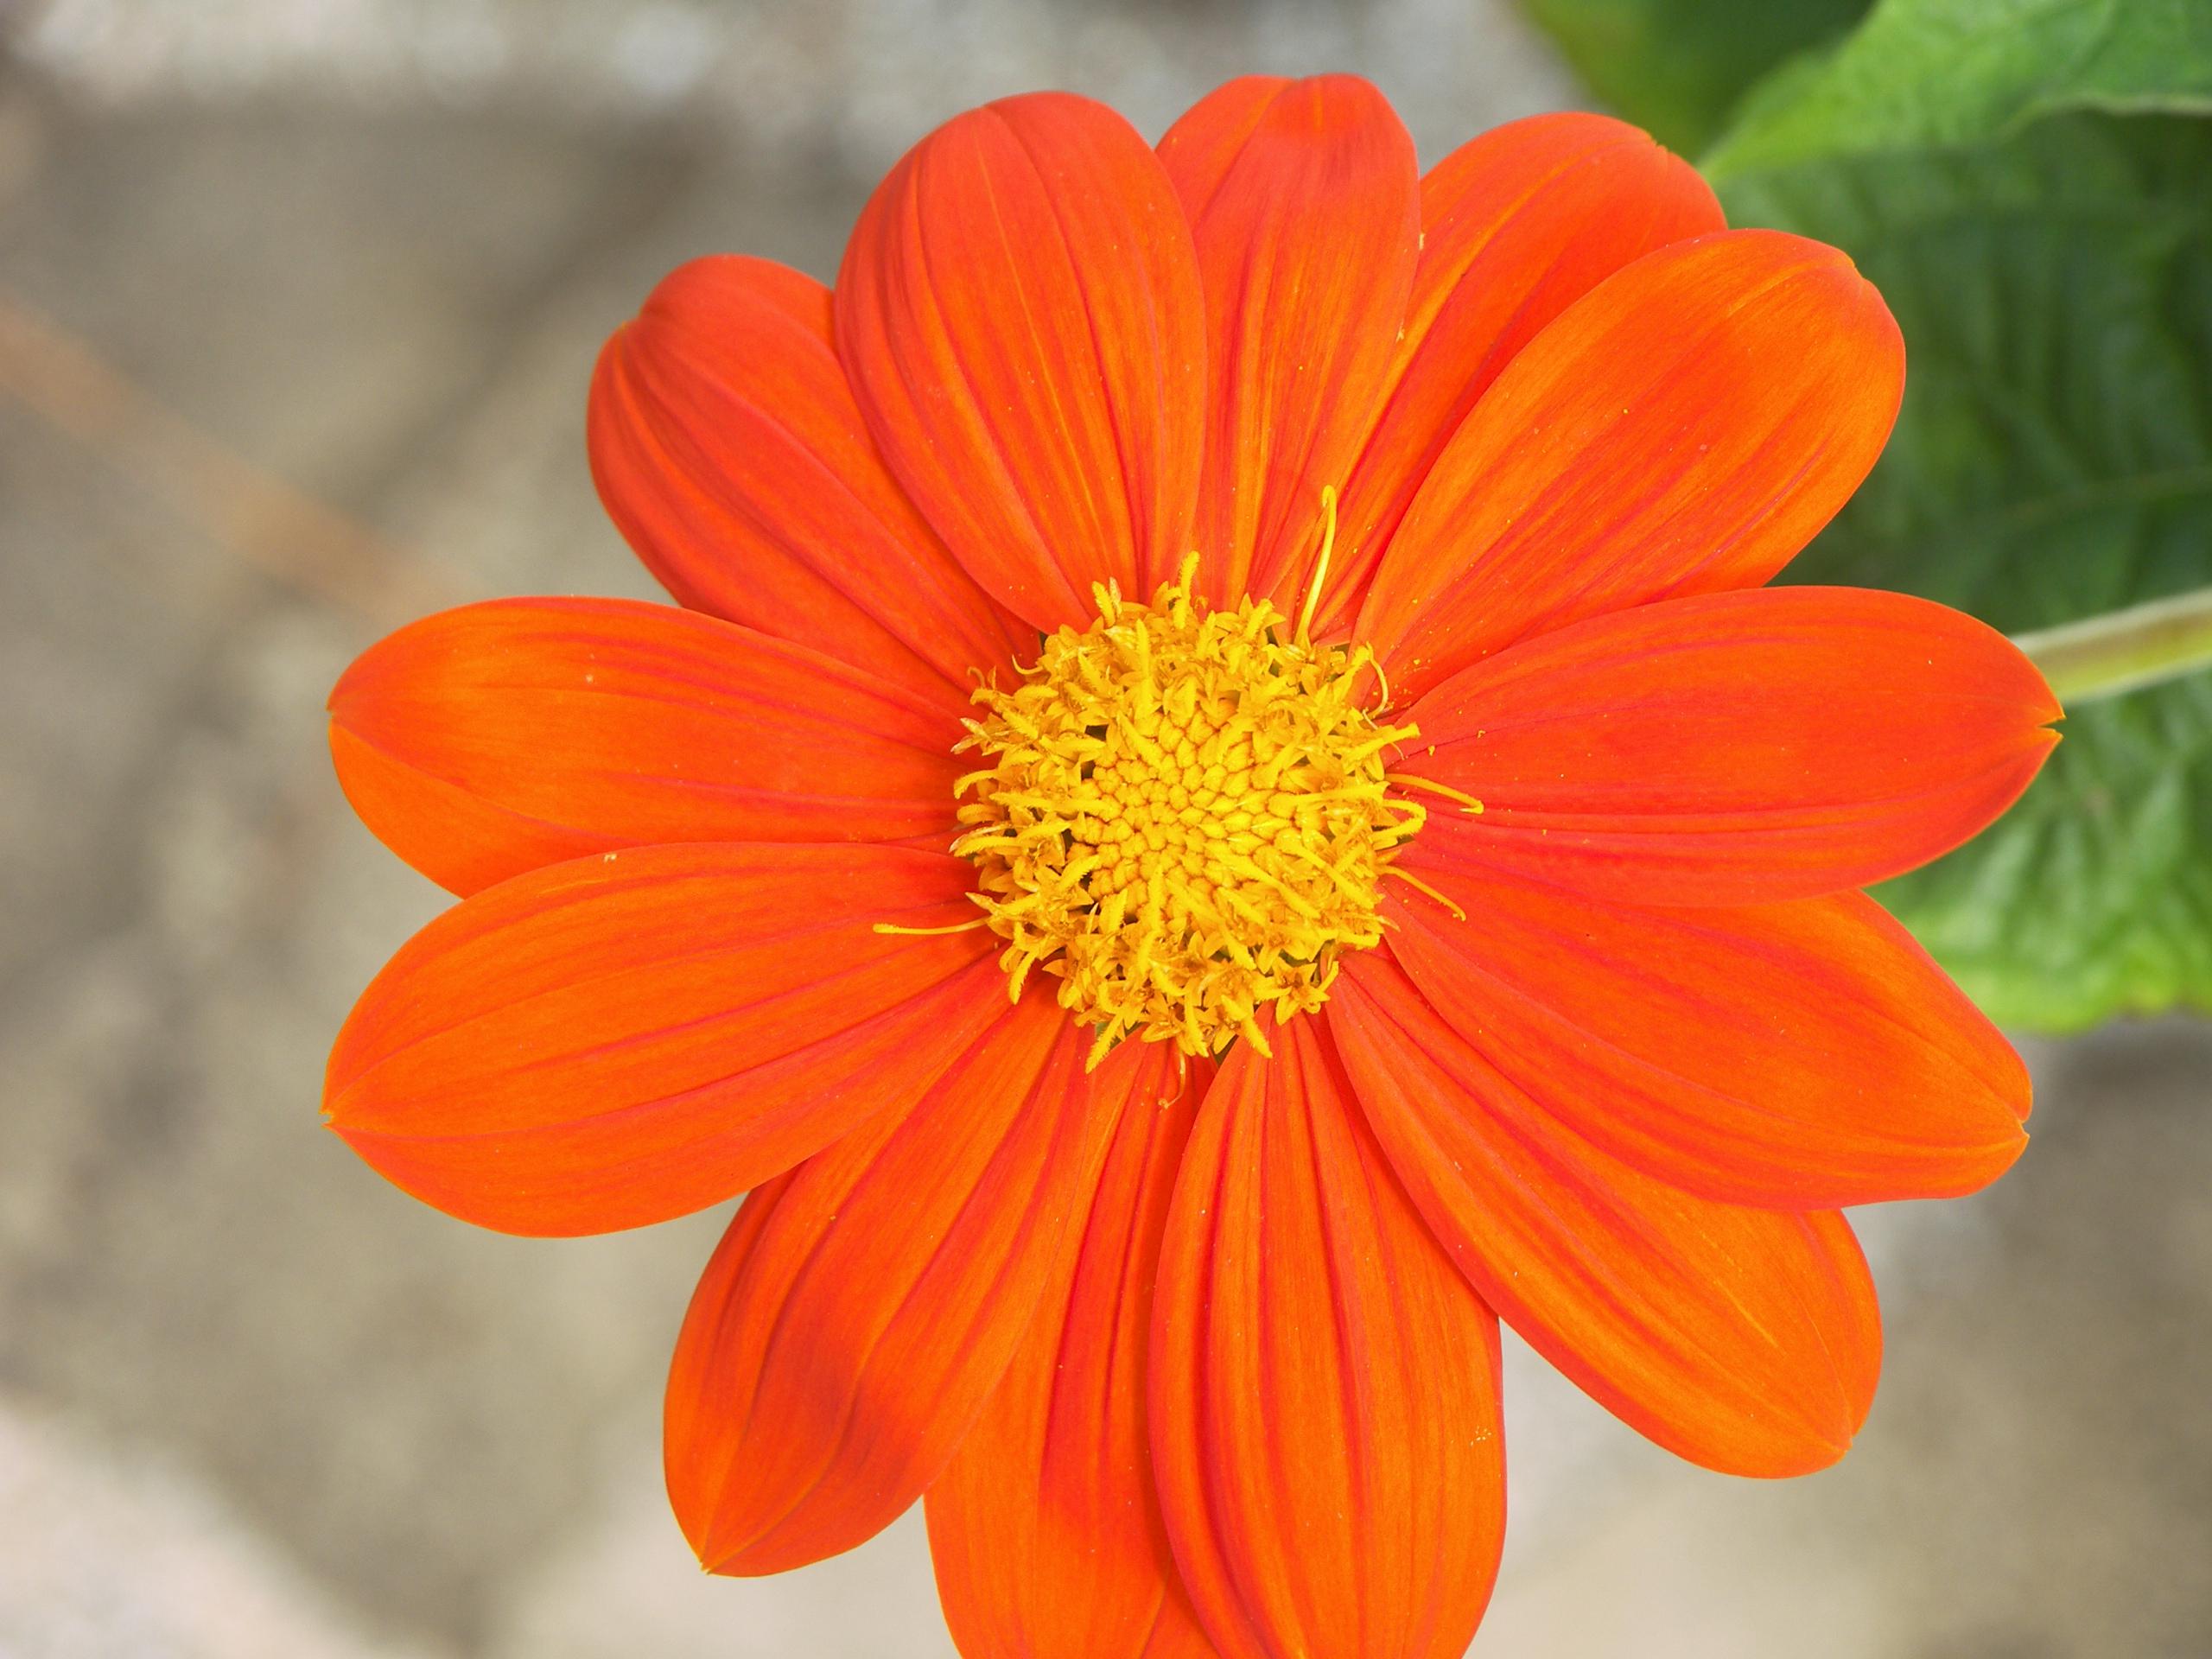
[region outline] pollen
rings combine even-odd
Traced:
[[[1416,735],[1414,727],[1385,725],[1359,701],[1373,654],[1364,646],[1313,644],[1282,615],[1263,599],[1217,609],[1192,594],[1195,556],[1146,604],[1126,600],[1114,585],[1094,589],[1100,615],[1086,629],[1062,626],[1012,689],[982,686],[963,748],[989,763],[959,780],[957,853],[979,867],[976,901],[1006,946],[1000,957],[1014,998],[1035,971],[1058,979],[1057,1001],[1093,1031],[1092,1066],[1123,1039],[1173,1042],[1187,1055],[1219,1054],[1239,1037],[1268,1052],[1257,1016],[1270,1007],[1278,1021],[1321,1006],[1344,953],[1379,944],[1378,886],[1393,855],[1423,823],[1422,806],[1387,791],[1386,755]]]

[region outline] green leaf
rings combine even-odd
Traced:
[[[1884,0],[1853,35],[1810,71],[1800,70],[1756,91],[1705,166],[1715,181],[1826,156],[1964,144],[2002,137],[2039,118],[2069,111],[2212,113],[2212,6],[2204,0]]]
[[[2017,633],[2212,583],[2212,123],[2079,115],[2045,120],[2001,143],[1962,150],[1854,156],[1736,178],[1722,188],[1733,222],[1790,228],[1843,247],[1886,296],[1908,340],[1908,391],[1897,431],[1872,478],[1792,571],[1793,578],[1904,588],[1948,601]],[[2013,812],[1963,849],[1878,893],[1999,1020],[2059,1028],[2183,1003],[2212,1007],[2212,674],[2201,674],[2075,710],[2046,771]]]
[[[1866,13],[1871,0],[1524,0],[1528,14],[1548,34],[1591,89],[1621,113],[1679,152],[1695,153],[1711,141],[1743,92],[1772,67],[1800,51],[1839,36]]]

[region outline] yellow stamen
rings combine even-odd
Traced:
[[[1325,490],[1322,550],[1295,636],[1265,600],[1216,610],[1194,594],[1196,554],[1144,604],[1107,585],[1095,590],[1100,615],[1085,631],[1063,626],[1011,689],[982,686],[973,696],[982,710],[961,745],[990,763],[959,780],[956,853],[976,863],[982,921],[1007,942],[1000,959],[1014,995],[1033,968],[1058,981],[1058,1001],[1093,1030],[1092,1065],[1126,1038],[1174,1043],[1183,1055],[1219,1053],[1241,1036],[1264,1054],[1263,1010],[1280,1022],[1323,1003],[1343,953],[1379,944],[1378,882],[1426,810],[1388,789],[1383,753],[1416,735],[1413,727],[1385,727],[1354,700],[1354,684],[1373,662],[1365,646],[1313,645],[1306,636],[1333,543],[1336,493]]]
[[[958,934],[990,925],[990,917],[980,916],[974,919],[957,925],[924,928],[910,927],[880,922],[874,925],[873,931],[878,934],[919,937],[931,937]]]
[[[1321,594],[1333,548],[1336,533],[1338,492],[1333,486],[1324,486],[1321,493],[1324,523],[1322,543],[1316,565],[1302,606],[1297,629],[1297,639],[1302,645],[1310,640],[1310,625]]]
[[[1469,918],[1463,908],[1442,892],[1400,868],[1392,867],[1383,873],[1415,888],[1446,908],[1456,919],[1464,922]]]
[[[1393,773],[1387,775],[1387,781],[1400,788],[1427,791],[1461,803],[1463,810],[1478,816],[1484,812],[1484,804],[1480,799],[1446,785],[1414,775]]]

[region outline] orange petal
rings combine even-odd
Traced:
[[[1154,1492],[1144,1398],[1154,1277],[1166,1210],[1203,1079],[1179,1077],[1176,1057],[1163,1046],[1123,1043],[1094,1077],[1112,1103],[1111,1140],[1094,1182],[1074,1204],[1079,1217],[1027,1332],[996,1394],[926,1499],[930,1534],[941,1599],[957,1647],[969,1659],[1214,1659],[1181,1592]]]
[[[1303,1017],[1275,1031],[1272,1061],[1238,1044],[1201,1106],[1171,1206],[1159,1270],[1149,1389],[1155,1469],[1168,1533],[1192,1601],[1217,1649],[1233,1659],[1327,1655],[1330,1659],[1458,1659],[1474,1634],[1493,1580],[1504,1524],[1497,1326],[1410,1205],[1359,1112],[1319,1020]]]
[[[922,937],[876,934],[874,923],[938,928],[972,918],[968,866],[948,855],[890,848],[699,843],[609,853],[540,869],[488,889],[443,913],[407,944],[364,993],[338,1038],[327,1071],[324,1109],[333,1126],[366,1160],[407,1192],[461,1218],[512,1232],[556,1235],[604,1231],[667,1219],[727,1198],[782,1171],[869,1118],[909,1106],[1007,1004],[987,931]]]
[[[1447,1022],[1509,1080],[1598,1144],[1657,1178],[1719,1201],[1808,1211],[1902,1198],[1953,1196],[1983,1186],[2010,1166],[2024,1145],[2030,1080],[2014,1052],[1895,921],[1858,892],[1758,907],[1675,910],[1617,905],[1464,870],[1444,872],[1409,855],[1406,863],[1465,908],[1464,921],[1420,896],[1385,900],[1393,953]]]
[[[1102,1098],[1082,1078],[1085,1036],[1038,989],[1014,1007],[998,1000],[998,1019],[910,1112],[880,1116],[746,1201],[699,1283],[677,1343],[666,1396],[665,1452],[669,1491],[677,1518],[702,1564],[716,1573],[760,1575],[807,1563],[856,1546],[897,1517],[943,1470],[1001,1377],[1034,1312],[1086,1177]]]
[[[1926,862],[1978,832],[2021,794],[2058,740],[2044,725],[2061,712],[2039,672],[2002,634],[1956,611],[1897,594],[1799,587],[1697,596],[1588,620],[1524,642],[1462,671],[1421,700],[1410,713],[1421,734],[1398,767],[1400,773],[1440,782],[1484,804],[1479,817],[1414,791],[1436,809],[1421,833],[1424,860],[1566,885],[1604,897],[1655,904],[1744,904],[1819,894],[1869,884]]]
[[[1204,320],[1189,235],[1157,161],[1128,123],[1101,104],[1068,94],[1046,93],[1007,99],[957,118],[921,142],[882,182],[855,230],[836,286],[837,341],[876,439],[896,474],[976,580],[1010,609],[1043,630],[1095,617],[1091,584],[1112,581],[1135,594],[1173,576],[1187,546],[1203,415]]]
[[[1539,1351],[1624,1421],[1679,1455],[1728,1473],[1773,1477],[1809,1472],[1839,1459],[1866,1416],[1879,1372],[1880,1331],[1872,1285],[1847,1223],[1833,1211],[1799,1214],[1716,1204],[1655,1180],[1598,1148],[1515,1086],[1446,1023],[1383,950],[1357,954],[1339,977],[1326,1015],[1368,1117],[1415,1204],[1480,1296]]]
[[[1675,243],[1626,266],[1566,310],[1515,358],[1456,431],[1414,499],[1373,581],[1356,632],[1376,648],[1401,701],[1417,696],[1479,658],[1551,627],[1665,597],[1756,586],[1770,577],[1830,519],[1873,465],[1895,418],[1904,380],[1903,342],[1882,299],[1837,250],[1781,232],[1740,230]]]
[[[1205,290],[1211,369],[1205,463],[1194,539],[1205,561],[1205,587],[1219,601],[1249,593],[1294,605],[1320,543],[1321,488],[1343,484],[1379,410],[1414,275],[1421,231],[1418,177],[1412,140],[1380,92],[1357,77],[1330,74],[1295,82],[1255,76],[1232,81],[1189,111],[1162,138],[1159,153],[1192,226]]]
[[[351,666],[331,695],[331,742],[340,782],[364,823],[403,859],[464,895],[528,870],[587,854],[644,844],[690,841],[890,841],[951,830],[958,725],[936,702],[816,652],[696,613],[614,599],[519,599],[471,606],[421,620],[379,642]]]
[[[814,648],[963,711],[970,669],[1012,660],[1023,635],[959,569],[890,477],[870,442],[831,345],[830,292],[817,281],[762,259],[719,256],[690,261],[662,281],[637,319],[615,333],[602,353],[592,385],[588,429],[592,467],[607,510],[647,567],[683,604]]]
[[[1614,271],[1667,243],[1724,228],[1720,208],[1697,171],[1633,127],[1604,116],[1567,111],[1533,117],[1496,128],[1460,146],[1421,181],[1421,253],[1389,378],[1390,398],[1344,486],[1336,550],[1316,619],[1317,632],[1332,634],[1349,624],[1386,545],[1428,471],[1464,417],[1514,356],[1562,310]]]

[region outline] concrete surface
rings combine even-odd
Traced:
[[[691,1565],[658,1491],[657,1398],[670,1341],[721,1217],[606,1240],[529,1243],[471,1231],[401,1199],[318,1127],[322,1053],[356,990],[441,899],[355,826],[328,776],[319,706],[351,654],[425,604],[499,591],[649,592],[596,508],[580,453],[583,383],[597,341],[681,257],[738,247],[827,272],[872,172],[931,121],[981,96],[1054,82],[1114,95],[1150,128],[1241,67],[1364,67],[1402,102],[1426,147],[1571,95],[1560,73],[1497,6],[1460,1],[1053,7],[1008,0],[846,0],[741,6],[421,0],[66,0],[0,11],[17,49],[0,68],[0,1659],[706,1659],[947,1655],[915,1516],[854,1555],[772,1581],[708,1581]],[[1509,1361],[1516,1526],[1484,1658],[2203,1659],[2212,1644],[2212,1034],[2177,1023],[2038,1049],[2038,1139],[2016,1173],[1971,1204],[1866,1217],[1891,1318],[1885,1390],[1861,1445],[1837,1471],[1778,1487],[1704,1476],[1651,1451],[1517,1350]]]

